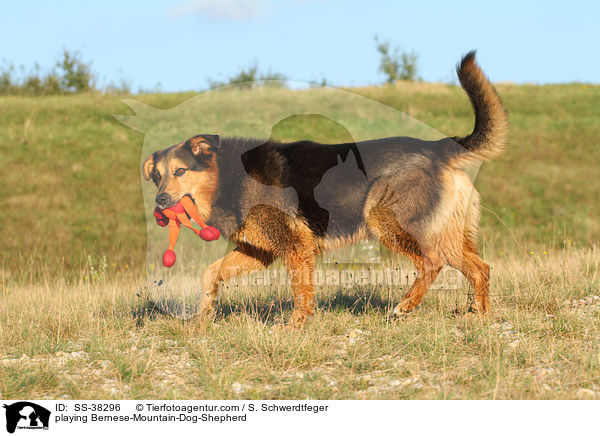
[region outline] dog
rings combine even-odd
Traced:
[[[508,133],[508,117],[498,94],[475,61],[475,52],[468,52],[457,66],[458,78],[472,105],[475,115],[475,127],[468,136],[429,141],[406,137],[394,137],[351,143],[323,144],[307,141],[284,143],[276,141],[202,134],[152,154],[143,163],[142,171],[145,179],[153,181],[157,188],[155,200],[159,208],[170,208],[186,195],[192,198],[203,221],[216,227],[236,245],[235,249],[207,267],[202,276],[202,298],[199,310],[200,315],[208,315],[213,309],[220,283],[239,274],[266,268],[278,257],[289,271],[294,295],[294,308],[289,321],[290,326],[300,327],[314,312],[313,274],[316,254],[371,237],[377,238],[394,253],[403,254],[414,262],[417,272],[415,281],[400,303],[393,310],[393,315],[402,316],[414,311],[444,265],[449,265],[461,271],[473,287],[475,296],[468,311],[483,314],[489,313],[489,265],[478,255],[479,196],[464,169],[469,166],[494,157],[503,151]],[[353,163],[352,171],[330,171],[345,161]]]

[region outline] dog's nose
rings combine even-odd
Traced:
[[[169,195],[165,193],[160,193],[162,194],[158,194],[155,198],[156,204],[160,206],[164,206],[168,204],[170,200],[170,196]]]

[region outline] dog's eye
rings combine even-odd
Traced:
[[[178,168],[174,173],[175,176],[180,176],[184,174],[187,170],[187,169],[182,168]]]
[[[157,171],[155,171],[153,175],[154,182],[158,185],[160,183],[161,179],[162,178],[160,173]]]

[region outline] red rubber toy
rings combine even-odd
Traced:
[[[162,262],[163,260],[163,265],[169,268],[173,266],[176,260],[176,256],[174,251],[170,249],[169,249],[164,252]]]
[[[171,207],[166,209],[155,208],[153,213],[157,223],[162,227],[169,226],[169,247],[163,255],[163,266],[170,268],[175,264],[176,258],[174,248],[178,237],[181,224],[190,229],[205,241],[211,241],[219,239],[220,235],[220,231],[216,228],[205,224],[199,214],[193,202],[190,197],[184,196],[178,203]],[[191,222],[190,217],[203,228],[199,231],[193,227]]]
[[[218,229],[214,227],[210,226],[206,226],[199,232],[199,236],[206,241],[211,241],[219,239],[220,235],[220,233]]]

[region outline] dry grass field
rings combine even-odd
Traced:
[[[600,249],[569,249],[531,255],[525,259],[512,256],[490,259],[495,268],[491,287],[493,312],[487,319],[464,314],[467,290],[432,289],[419,310],[403,320],[388,319],[389,308],[401,297],[401,290],[388,287],[353,286],[324,289],[317,294],[319,307],[313,320],[300,331],[289,331],[281,323],[290,314],[291,294],[285,286],[233,286],[223,290],[214,321],[184,320],[168,314],[169,307],[178,315],[186,301],[193,306],[196,296],[172,292],[162,300],[149,300],[151,290],[140,288],[139,281],[126,275],[110,281],[90,280],[88,272],[72,283],[57,280],[3,290],[0,339],[0,390],[3,398],[33,398],[304,399],[589,399],[600,396]]]

